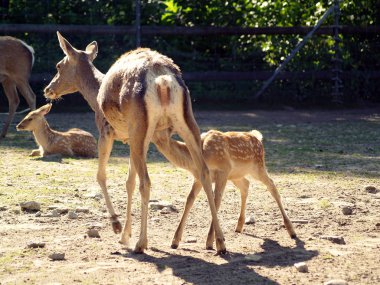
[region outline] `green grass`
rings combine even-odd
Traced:
[[[280,124],[269,121],[260,122],[253,126],[240,122],[232,124],[219,124],[213,123],[201,125],[202,131],[214,128],[224,131],[258,129],[263,133],[266,152],[266,161],[269,173],[289,177],[294,181],[301,181],[305,183],[314,183],[321,178],[328,180],[332,178],[340,179],[343,187],[350,178],[354,177],[371,181],[379,177],[380,153],[380,122],[376,120],[356,120],[352,121],[316,122],[309,123],[285,122]],[[32,200],[36,197],[41,197],[43,203],[53,203],[55,199],[65,195],[74,196],[77,189],[87,189],[91,188],[100,190],[96,182],[97,159],[87,159],[65,158],[60,161],[47,161],[28,157],[28,153],[37,147],[30,133],[10,131],[8,139],[0,141],[0,154],[2,158],[0,162],[0,204],[13,205],[26,200]],[[154,176],[166,176],[175,177],[175,188],[189,187],[191,174],[171,166],[152,144],[148,153],[148,170],[154,183]],[[109,183],[117,183],[118,187],[124,188],[128,170],[129,146],[115,141],[110,161],[107,167],[107,175]],[[171,178],[160,180],[159,188],[173,187],[173,182]],[[327,203],[321,202],[321,208],[327,207]]]

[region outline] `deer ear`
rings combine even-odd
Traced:
[[[49,113],[51,109],[52,105],[52,103],[49,103],[39,108],[40,110],[40,114],[45,115]]]
[[[89,57],[92,62],[96,57],[98,52],[98,46],[96,41],[91,42],[89,45],[87,45],[85,52],[86,50],[86,53]]]
[[[74,47],[57,31],[57,35],[60,45],[61,48],[65,54],[66,55],[69,57],[73,57],[76,53],[76,51]]]

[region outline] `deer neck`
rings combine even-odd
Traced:
[[[33,129],[33,134],[36,141],[38,145],[39,145],[44,149],[45,149],[50,145],[52,140],[53,140],[54,135],[54,131],[50,129],[48,122],[44,119],[41,123],[39,127],[34,130]]]
[[[153,141],[157,148],[170,162],[178,167],[185,169],[191,172],[195,175],[196,171],[192,158],[188,149],[184,143],[175,140],[170,138],[163,140],[157,139]]]
[[[104,76],[104,74],[99,71],[92,63],[88,64],[80,65],[77,72],[78,76],[78,87],[79,91],[83,96],[90,106],[92,110],[96,113],[100,112],[97,101],[97,97],[100,86]]]

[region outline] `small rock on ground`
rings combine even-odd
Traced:
[[[93,238],[100,238],[100,234],[99,234],[98,230],[97,230],[93,228],[91,230],[90,228],[87,232],[88,237]]]
[[[353,211],[353,208],[349,206],[344,206],[342,209],[342,213],[345,215],[352,215]]]
[[[376,187],[372,186],[366,186],[365,189],[365,191],[369,193],[374,194],[378,193],[380,190],[379,191]]]
[[[50,253],[49,258],[54,261],[64,260],[65,258],[65,253],[55,253],[57,252],[51,254]]]
[[[255,223],[255,219],[253,215],[250,215],[250,216],[246,218],[245,223],[246,225],[253,224]]]
[[[69,211],[68,216],[69,219],[77,219],[78,218],[78,214],[75,214],[77,213],[73,211]]]
[[[28,243],[27,247],[30,248],[44,248],[46,244],[43,242],[31,242],[29,243]]]
[[[321,236],[321,239],[325,239],[337,244],[346,244],[346,243],[343,237],[341,236]]]
[[[173,212],[177,212],[175,211],[174,211],[172,207],[165,207],[161,209],[160,213],[163,214],[169,214]]]
[[[185,242],[188,243],[196,243],[197,241],[198,240],[194,237],[190,236],[186,238]]]
[[[76,208],[75,212],[78,213],[85,213],[86,214],[90,212],[91,211],[87,208]]]
[[[151,200],[149,203],[149,208],[152,210],[162,210],[163,208],[167,208],[167,207],[175,209],[175,208],[171,203],[167,201],[163,201]]]
[[[0,206],[0,211],[6,211],[8,209],[4,206]]]
[[[334,280],[330,280],[324,283],[324,285],[348,285],[348,282],[342,279],[332,279]]]
[[[295,263],[294,265],[295,267],[299,272],[306,273],[308,272],[308,267],[306,263],[304,262],[298,262],[300,263]]]
[[[41,204],[35,201],[27,201],[29,202],[24,202],[20,203],[21,210],[23,211],[32,212],[36,212],[40,210],[41,208]]]

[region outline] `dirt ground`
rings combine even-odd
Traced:
[[[268,170],[280,191],[288,214],[294,225],[299,239],[291,239],[283,226],[280,211],[265,187],[251,179],[246,216],[254,215],[255,224],[245,225],[242,234],[234,231],[240,209],[240,193],[231,183],[227,185],[219,214],[228,253],[219,257],[214,250],[205,250],[206,238],[211,218],[205,194],[201,193],[195,202],[178,249],[171,249],[170,245],[192,183],[190,174],[171,165],[152,148],[149,153],[149,171],[152,183],[151,200],[163,200],[173,205],[178,211],[149,210],[148,233],[148,250],[143,254],[136,254],[118,242],[120,236],[113,234],[96,179],[97,159],[56,158],[48,159],[29,158],[28,153],[36,146],[30,134],[16,132],[13,126],[7,139],[0,141],[0,284],[322,284],[334,279],[343,279],[349,284],[380,284],[380,195],[376,190],[366,191],[366,185],[380,189],[380,111],[373,109],[335,111],[258,111],[246,112],[200,111],[195,113],[201,129],[240,130],[258,129],[263,132]],[[128,167],[128,147],[116,142],[107,172],[110,195],[123,223],[126,210],[125,180]],[[47,115],[51,127],[62,130],[79,126],[97,135],[92,113],[56,114]],[[134,193],[131,250],[138,239],[140,220],[140,196],[137,189]],[[20,202],[35,201],[41,204],[40,214],[21,211]],[[97,228],[101,238],[90,238],[87,234],[88,228]],[[66,254],[64,260],[52,261],[49,256],[53,252]],[[299,272],[294,263],[306,262],[307,272]],[[28,248],[29,242],[44,242],[44,248]],[[70,219],[66,211],[77,211],[77,219]],[[54,207],[61,210],[60,214],[52,215]],[[344,209],[353,213],[343,214]],[[23,117],[17,116],[15,123]]]

